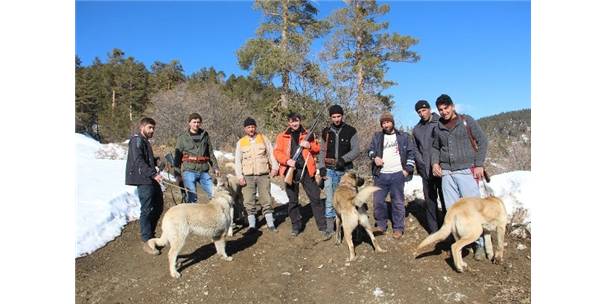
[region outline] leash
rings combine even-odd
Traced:
[[[164,180],[162,180],[162,183],[169,186],[174,187],[187,192],[197,194],[195,195],[200,196],[200,194],[196,191],[192,191],[186,188],[182,187],[179,186],[170,182],[168,182]],[[172,195],[172,190],[171,193]],[[174,195],[173,198],[174,200]],[[176,200],[175,203],[176,205]]]

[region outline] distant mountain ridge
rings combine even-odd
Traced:
[[[520,170],[531,170],[531,109],[522,109],[481,118],[477,120],[489,140],[488,150],[485,164],[486,168],[490,174],[499,174],[505,172]]]

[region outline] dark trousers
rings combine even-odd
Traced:
[[[141,206],[139,223],[140,221],[140,232],[141,238],[144,242],[155,237],[155,229],[163,210],[163,196],[160,185],[155,180],[152,184],[140,185],[137,186],[137,191]]]
[[[427,179],[424,178],[422,179],[425,202],[426,215],[428,228],[430,233],[434,233],[442,226],[446,209],[444,202],[441,183],[442,183],[441,178],[437,177],[431,177]],[[442,202],[442,212],[438,211],[437,207],[438,201],[438,197],[440,198],[440,202]]]
[[[288,207],[288,213],[294,230],[300,231],[302,228],[302,217],[300,213],[299,194],[299,184],[301,184],[309,199],[313,215],[317,226],[320,231],[326,230],[326,220],[324,214],[325,207],[320,198],[320,189],[314,180],[308,174],[306,169],[299,183],[294,183],[290,186],[286,184],[285,190],[289,200]],[[296,173],[296,175],[301,174],[299,169]]]
[[[374,185],[380,188],[380,190],[376,191],[373,196],[374,214],[377,227],[384,231],[387,229],[387,223],[389,211],[385,199],[388,193],[390,194],[392,215],[392,227],[393,231],[404,232],[404,218],[405,214],[404,199],[404,187],[405,177],[402,171],[398,172],[392,173],[382,173],[377,176],[374,176]]]

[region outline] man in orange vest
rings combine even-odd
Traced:
[[[261,205],[263,214],[266,220],[268,229],[273,232],[277,232],[274,222],[270,193],[270,178],[278,174],[278,163],[273,154],[273,150],[270,140],[264,135],[257,132],[257,127],[256,122],[253,118],[249,117],[244,120],[244,131],[246,134],[237,142],[235,156],[235,172],[241,186],[244,200],[244,205],[248,215],[249,228],[246,234],[251,234],[256,232],[256,206]],[[259,196],[258,203],[256,203],[256,194],[258,190]]]
[[[301,183],[310,201],[313,215],[318,228],[325,238],[330,234],[326,230],[326,220],[324,214],[324,205],[320,198],[320,189],[313,178],[316,170],[315,156],[320,152],[320,146],[312,134],[308,140],[304,140],[308,133],[301,125],[301,115],[296,113],[290,113],[288,116],[288,127],[285,131],[278,134],[274,151],[274,155],[280,165],[279,174],[284,177],[288,167],[292,167],[295,171],[292,185],[285,185],[287,195],[289,199],[288,207],[288,211],[292,226],[292,230],[291,235],[295,237],[301,233],[303,229],[298,198],[299,194],[299,183]],[[303,148],[301,155],[296,160],[292,159],[296,151],[299,146]]]

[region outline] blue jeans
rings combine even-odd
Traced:
[[[140,235],[143,242],[155,237],[155,230],[163,210],[163,194],[160,185],[154,181],[153,184],[137,185],[137,194],[140,201],[140,216],[139,220],[140,224]]]
[[[184,171],[182,175],[183,182],[185,187],[189,190],[187,193],[187,202],[190,203],[197,202],[196,186],[196,182],[198,182],[206,193],[209,199],[213,197],[213,185],[211,175],[207,172],[202,172]]]
[[[373,194],[374,214],[377,227],[384,231],[387,229],[388,214],[389,214],[388,207],[385,201],[387,195],[389,192],[391,199],[392,221],[392,228],[394,232],[397,231],[404,232],[404,226],[405,209],[404,202],[404,189],[405,177],[402,171],[398,172],[392,173],[382,173],[377,176],[374,176],[374,185],[381,188]]]
[[[326,195],[325,208],[325,218],[336,218],[336,212],[333,206],[333,199],[334,193],[342,177],[346,173],[343,171],[338,171],[331,169],[327,168],[327,173],[325,182],[325,186],[324,190]]]
[[[447,209],[448,209],[461,198],[466,197],[481,197],[481,194],[479,190],[479,186],[477,182],[474,178],[471,169],[454,170],[454,171],[442,169],[442,187],[445,205]],[[484,240],[481,236],[475,243],[482,247],[484,246]]]

